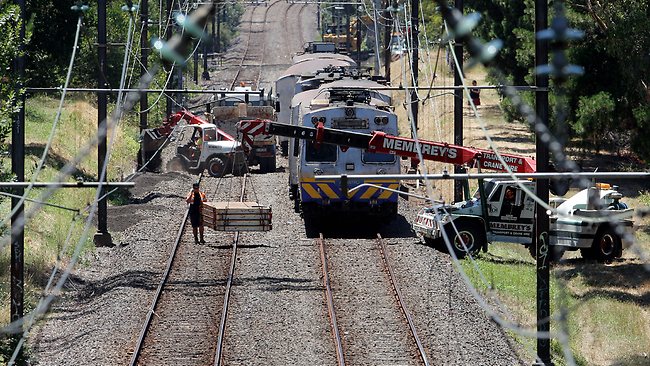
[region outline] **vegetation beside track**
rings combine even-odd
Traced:
[[[66,264],[81,236],[88,212],[83,210],[94,200],[96,191],[92,189],[60,189],[46,202],[83,211],[79,214],[68,210],[46,206],[32,219],[27,224],[25,234],[25,312],[31,311],[39,299],[70,231],[70,247],[63,253],[62,262]],[[93,100],[68,98],[43,170],[39,176],[38,181],[53,181],[61,167],[71,160],[89,140],[95,136],[97,129],[97,111]],[[26,109],[26,146],[25,177],[29,181],[38,164],[49,135],[59,102],[58,98],[39,96],[27,100]],[[136,115],[127,115],[120,124],[108,171],[108,180],[118,180],[132,172],[135,166],[133,161],[138,149],[138,124]],[[9,247],[0,254],[0,325],[9,323],[10,265]],[[70,180],[79,179],[90,181],[97,181],[97,154],[95,148],[91,154],[84,159]],[[0,197],[0,215],[5,218],[11,207],[11,200],[5,197]],[[83,245],[85,251],[92,248],[93,225],[90,230],[90,236]],[[44,189],[34,189],[28,196],[32,199],[37,199]],[[11,160],[7,157],[3,157],[3,163],[9,165]],[[33,207],[33,203],[26,203],[26,211]]]

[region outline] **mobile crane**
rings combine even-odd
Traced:
[[[468,200],[447,205],[441,204],[435,207],[427,207],[420,210],[413,228],[427,243],[440,247],[443,229],[452,243],[452,248],[457,256],[463,257],[468,253],[475,253],[482,249],[487,252],[488,242],[499,241],[523,244],[534,252],[532,245],[536,202],[519,187],[524,184],[530,191],[535,189],[534,181],[494,180],[479,180],[479,188],[475,195]],[[596,218],[606,219],[610,217],[626,229],[632,228],[632,210],[619,201],[622,196],[613,185],[599,184],[581,191],[567,200],[556,200],[558,215],[551,217],[550,242],[553,256],[557,259],[566,250],[580,250],[584,257],[606,260],[621,256],[623,248],[632,244],[624,241],[609,220],[592,220]],[[392,154],[405,157],[418,158],[418,145],[423,159],[498,171],[507,171],[494,151],[395,136],[378,131],[368,134],[323,127],[323,121],[316,121],[314,127],[297,126],[266,120],[242,121],[237,127],[242,133],[245,144],[258,134],[277,135],[313,141],[319,143],[338,145],[344,150],[350,147],[364,149],[372,152]],[[537,164],[534,159],[513,154],[500,154],[513,173],[535,173]],[[551,187],[553,193],[564,195],[569,188],[560,186],[554,191],[553,181]],[[596,196],[595,205],[589,195]],[[341,190],[347,192],[347,186]],[[436,210],[439,216],[436,220]]]

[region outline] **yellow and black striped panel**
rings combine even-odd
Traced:
[[[349,200],[362,202],[373,200],[397,201],[398,193],[391,191],[378,188],[380,187],[366,186],[349,193],[347,198],[344,197],[338,181],[316,181],[312,179],[305,179],[300,181],[301,194],[301,198],[303,202],[327,200],[332,201]],[[369,180],[364,182],[398,191],[399,185],[399,181],[372,181]],[[349,188],[353,188],[351,185]]]

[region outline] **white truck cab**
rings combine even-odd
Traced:
[[[522,244],[534,250],[531,245],[534,229],[535,201],[523,191],[514,180],[485,180],[482,191],[486,194],[484,200],[480,199],[481,187],[471,199],[449,205],[439,205],[421,209],[413,225],[414,231],[428,243],[439,246],[445,231],[456,254],[461,257],[468,253],[476,252],[482,248],[487,251],[487,243],[495,241],[517,243]],[[622,196],[613,186],[599,184],[594,187],[583,190],[566,200],[551,200],[552,206],[557,204],[557,214],[550,217],[550,243],[556,256],[561,255],[564,250],[581,250],[583,257],[592,257],[605,260],[621,256],[622,252],[629,244],[610,222],[613,218],[623,230],[632,227],[632,210],[619,201]],[[534,193],[535,183],[531,181],[519,181]],[[589,194],[594,195],[596,204],[589,204]]]
[[[177,156],[188,171],[203,171],[205,168],[211,176],[219,177],[227,173],[239,174],[246,169],[245,161],[245,157],[240,148],[240,144],[231,136],[218,129],[215,124],[207,123],[196,125],[195,124],[182,126],[177,138]]]

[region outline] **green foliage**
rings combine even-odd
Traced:
[[[13,62],[18,53],[19,29],[19,7],[3,1],[0,5],[0,151],[4,152],[8,150],[8,140],[11,132],[12,120],[14,114],[17,110],[17,104],[18,96],[15,89],[16,78],[14,74]],[[3,181],[8,179],[10,175],[8,168],[3,165],[0,159],[0,177]]]
[[[648,127],[648,114],[650,74],[650,7],[646,0],[626,0],[618,1],[592,2],[592,7],[586,7],[580,2],[565,2],[567,18],[571,27],[583,30],[585,35],[584,39],[571,43],[566,52],[570,62],[585,67],[585,75],[571,79],[563,85],[568,96],[567,104],[569,108],[568,121],[576,135],[560,136],[565,139],[573,137],[587,138],[583,146],[594,143],[596,148],[614,148],[619,151],[631,151],[648,162],[650,155],[650,142],[641,138]],[[465,2],[466,12],[477,11],[483,16],[474,34],[487,40],[498,38],[504,41],[504,47],[494,62],[516,85],[534,84],[534,2],[530,0],[515,2],[504,0],[485,1],[470,0]],[[518,119],[517,113],[505,101],[503,107],[509,118]],[[554,16],[552,7],[549,7],[549,20]],[[599,106],[600,101],[608,104]],[[621,131],[630,131],[624,135]]]
[[[615,103],[610,94],[606,92],[599,92],[598,94],[580,97],[578,104],[578,109],[576,115],[576,119],[572,126],[575,131],[583,140],[586,146],[593,146],[597,152],[602,148],[606,138],[606,132],[617,128],[614,125],[615,117],[614,113],[615,109]]]

